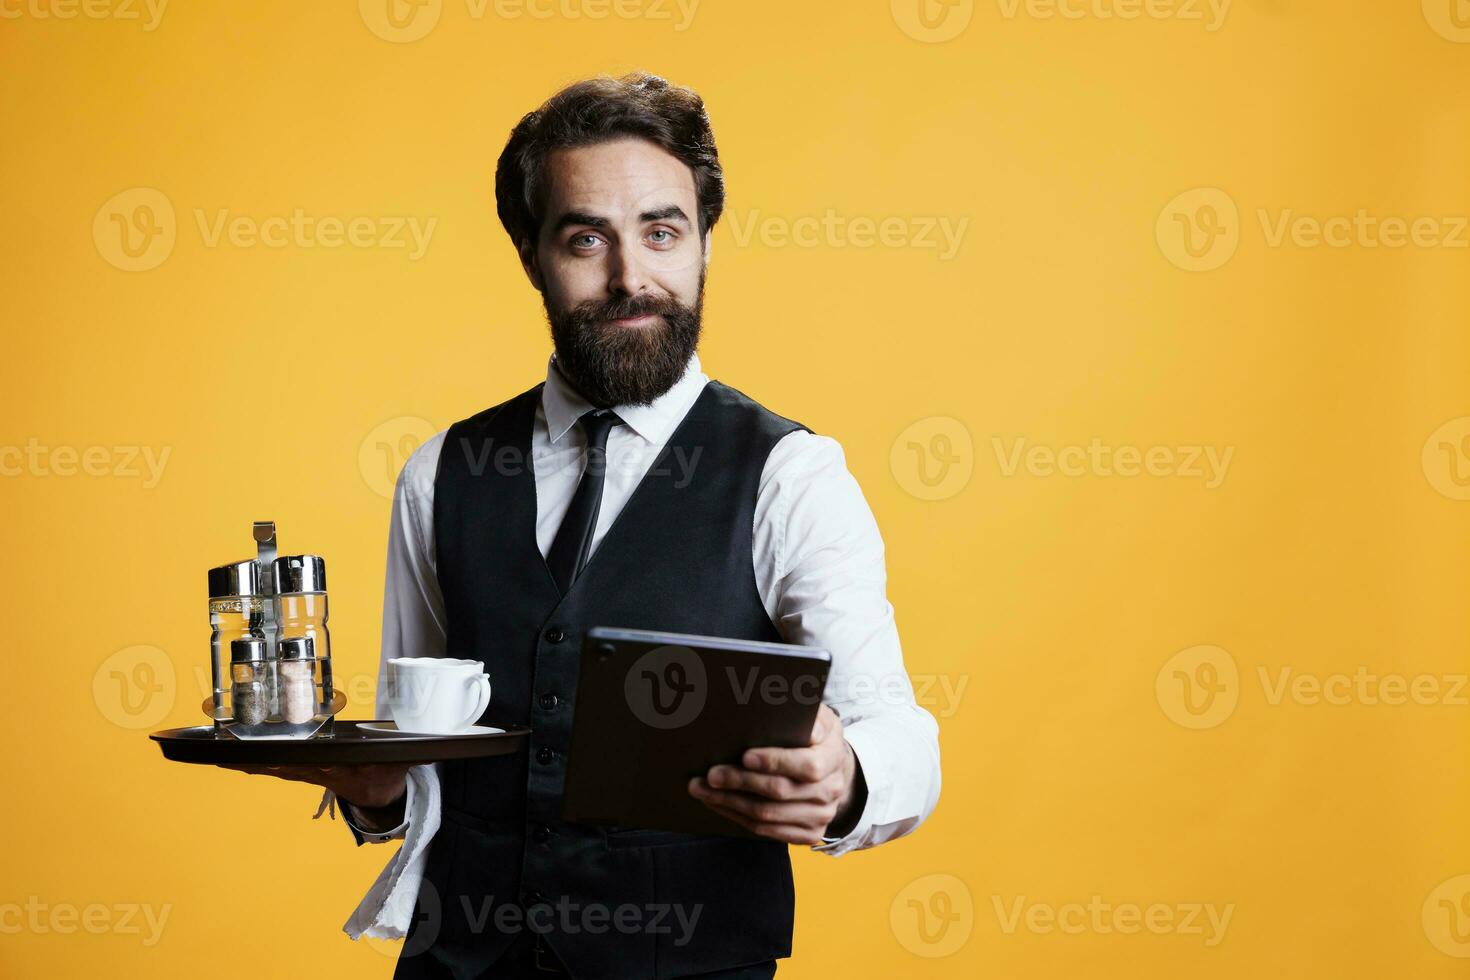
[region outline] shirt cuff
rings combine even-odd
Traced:
[[[383,843],[396,839],[402,839],[405,835],[410,823],[415,789],[413,780],[407,780],[404,802],[404,819],[395,827],[390,830],[382,832],[370,831],[364,828],[365,820],[354,805],[338,798],[344,822],[352,832],[359,846],[365,843]]]
[[[863,846],[863,840],[873,826],[877,811],[875,804],[880,789],[868,775],[875,771],[873,767],[865,763],[865,759],[876,760],[877,756],[867,744],[866,732],[856,725],[845,728],[844,737],[854,753],[856,770],[864,781],[866,794],[863,810],[849,832],[841,837],[822,836],[823,844],[812,846],[812,850],[835,857]]]

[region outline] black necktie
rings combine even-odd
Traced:
[[[610,428],[622,423],[622,419],[610,410],[600,409],[584,413],[578,421],[587,437],[588,450],[586,467],[547,556],[547,563],[562,593],[566,593],[587,562],[603,493],[606,467],[606,445]]]

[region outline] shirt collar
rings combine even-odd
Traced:
[[[697,353],[692,355],[680,379],[666,392],[647,405],[618,405],[611,407],[630,429],[654,445],[666,442],[709,380],[702,370]],[[570,384],[558,367],[554,353],[549,360],[542,401],[550,442],[556,446],[582,415],[594,407]]]

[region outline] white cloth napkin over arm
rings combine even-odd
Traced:
[[[392,718],[387,681],[389,660],[400,657],[445,655],[445,642],[443,603],[433,565],[432,490],[438,459],[416,451],[400,474],[395,489],[390,527],[382,636],[374,718]],[[408,774],[404,824],[384,835],[365,834],[345,808],[343,816],[363,841],[381,842],[401,836],[403,844],[377,878],[343,928],[351,938],[403,939],[411,923],[425,871],[430,847],[440,825],[442,792],[438,767],[432,764],[412,767]],[[420,642],[416,631],[405,629],[406,610],[413,622],[433,623],[429,640]],[[443,442],[443,432],[433,440],[437,446]],[[424,556],[405,561],[407,556]]]
[[[390,939],[403,939],[411,923],[427,863],[430,845],[439,828],[441,819],[441,791],[437,765],[429,764],[414,767],[408,771],[402,845],[384,868],[342,929],[354,940],[364,937]],[[363,836],[378,841],[390,839],[395,834]],[[344,809],[344,819],[351,823],[350,816]]]

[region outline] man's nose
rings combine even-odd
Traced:
[[[638,245],[634,244],[621,244],[610,252],[610,263],[608,288],[610,293],[634,296],[646,289],[648,284],[647,278],[636,251]]]

